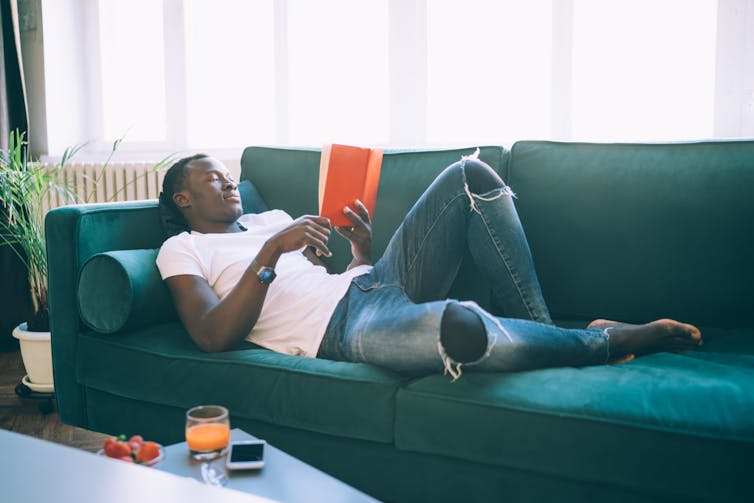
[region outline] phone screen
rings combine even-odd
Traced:
[[[237,444],[232,444],[230,455],[230,462],[240,462],[263,461],[263,456],[264,444],[261,443],[257,444],[246,444],[241,443]]]

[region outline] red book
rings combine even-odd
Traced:
[[[366,148],[335,144],[323,146],[321,157],[319,179],[319,215],[329,218],[333,226],[352,226],[353,224],[342,211],[347,206],[357,212],[355,201],[359,200],[369,209],[370,219],[374,216],[375,206],[383,154],[383,150],[379,148]]]

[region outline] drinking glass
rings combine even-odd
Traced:
[[[189,409],[186,414],[186,422],[185,435],[191,456],[202,463],[200,472],[203,482],[209,485],[222,486],[227,483],[227,477],[223,468],[219,469],[212,465],[212,460],[220,458],[229,445],[230,433],[230,426],[228,409],[224,407],[215,405],[201,405]]]
[[[230,436],[230,426],[228,409],[222,406],[214,405],[201,405],[189,409],[186,414],[186,423],[185,436],[192,458],[201,461],[207,461],[220,457],[228,447]]]

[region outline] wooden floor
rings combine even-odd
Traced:
[[[106,435],[63,424],[55,411],[45,415],[39,411],[39,406],[42,401],[38,399],[21,398],[16,395],[15,388],[25,374],[20,352],[0,352],[0,428],[75,447],[94,452],[101,448]]]

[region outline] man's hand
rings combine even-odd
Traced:
[[[318,255],[323,255],[330,258],[333,254],[327,246],[327,242],[330,238],[330,219],[311,215],[305,215],[298,218],[290,225],[267,240],[266,244],[272,247],[278,255],[292,251],[298,250],[306,246],[310,246],[314,248]]]
[[[358,265],[368,265],[372,264],[371,257],[372,229],[369,211],[361,201],[357,200],[355,206],[355,211],[346,205],[343,211],[344,213],[354,225],[351,227],[335,227],[337,232],[350,241],[353,260],[347,269],[350,269]]]
[[[301,249],[307,246],[313,247],[316,251],[318,255],[332,256],[332,253],[327,246],[327,242],[330,238],[330,221],[328,218],[311,215],[305,215],[298,218],[290,225],[267,240],[265,248],[271,247],[274,251],[276,261],[281,254]]]
[[[284,253],[300,249],[306,246],[312,246],[316,251],[317,255],[323,255],[330,257],[332,254],[327,245],[331,231],[329,219],[318,216],[305,215],[297,219],[290,225],[270,238],[267,243],[274,248],[278,255]]]

